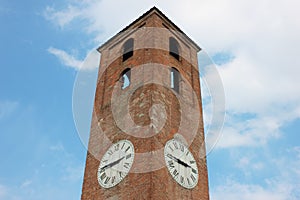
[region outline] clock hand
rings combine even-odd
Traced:
[[[186,163],[182,161],[179,159],[177,159],[179,164],[180,164],[186,167],[186,168],[190,168],[193,173],[197,174],[197,170],[196,170]]]
[[[174,160],[178,163],[184,166],[184,167],[188,167],[191,168],[191,166],[190,166],[184,162],[170,154],[168,154],[168,158],[169,157]]]
[[[126,157],[124,155],[123,157],[109,164],[108,164],[101,168],[101,170],[103,170],[107,168],[109,168],[117,164]]]
[[[179,164],[183,165],[184,167],[189,168],[191,169],[193,173],[197,174],[197,171],[189,165],[188,164],[184,162],[179,159],[177,159]]]
[[[117,164],[126,157],[124,155],[123,157],[112,163],[111,163],[110,167],[112,167]]]
[[[178,158],[178,163],[184,166],[185,167],[191,167],[189,165],[179,159]]]
[[[178,161],[178,159],[172,155],[171,154],[167,154],[168,157],[176,161],[177,163]]]

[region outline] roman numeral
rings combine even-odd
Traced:
[[[184,183],[184,177],[182,175],[180,178],[180,181],[183,185]]]
[[[103,173],[100,177],[101,181],[102,180],[106,177],[106,173]]]
[[[108,182],[111,178],[112,177],[107,177],[105,181],[104,182],[106,185]]]
[[[171,146],[167,146],[172,150],[170,151],[174,151],[174,150]]]
[[[122,150],[125,144],[124,142],[121,148]]]
[[[111,151],[110,149],[108,152],[109,155],[112,155],[113,153],[112,149]]]
[[[184,147],[181,143],[180,145],[180,149],[183,153],[184,151]]]
[[[130,165],[130,163],[126,163],[128,162],[124,163],[124,165],[123,166],[128,169]]]
[[[106,170],[101,168],[99,172],[100,174],[104,172]]]
[[[131,154],[128,154],[126,157],[126,159],[129,159],[131,156]]]
[[[173,174],[176,178],[179,174],[176,169],[174,169]]]
[[[192,175],[194,174],[191,174],[191,178],[194,183],[196,180],[196,178]]]
[[[191,184],[191,183],[188,177],[187,180],[187,181],[190,186]]]
[[[193,159],[191,162],[190,160],[190,164],[194,164],[195,162]]]
[[[197,174],[197,170],[196,170],[192,168],[192,172],[195,174]]]
[[[130,145],[125,151],[125,153],[130,149]]]
[[[171,159],[173,159],[173,156],[171,154],[167,154],[167,158],[168,157]]]
[[[174,164],[172,160],[171,162],[169,159],[168,164],[170,168],[174,168]]]
[[[121,172],[119,172],[119,175],[122,180],[123,177],[123,173]]]
[[[116,177],[114,175],[111,180],[112,185],[115,181]]]
[[[173,142],[173,144],[176,150],[177,148],[178,150],[178,144],[175,142]]]
[[[115,151],[118,151],[119,149],[119,145],[118,143],[115,147]]]

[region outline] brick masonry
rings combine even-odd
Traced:
[[[160,12],[155,8],[129,26],[128,30],[118,35],[101,47],[101,57],[91,127],[82,192],[81,200],[117,199],[187,199],[208,200],[209,196],[206,157],[199,154],[205,152],[203,124],[200,84],[197,60],[197,53],[199,49],[183,35],[178,33],[177,28]],[[113,188],[107,189],[101,188],[97,179],[97,172],[101,158],[111,144],[122,139],[129,139],[134,145],[136,153],[149,153],[147,157],[141,157],[134,161],[131,171],[125,179]],[[168,171],[166,165],[154,170],[155,166],[165,165],[162,150],[166,142],[174,137],[179,131],[189,145],[189,149],[193,154],[197,162],[199,177],[198,185],[192,189],[185,189],[173,180]],[[124,120],[117,124],[113,112],[112,98],[115,96],[121,99],[122,95],[131,90],[136,86],[128,101],[120,100],[118,114],[121,119],[125,119],[126,107],[134,123],[140,126],[149,127],[153,121],[159,117],[160,113],[149,114],[150,108],[154,105],[163,105],[165,112],[165,122],[158,132],[153,127],[147,134],[140,131],[133,132],[129,134],[119,127],[130,122]],[[192,108],[197,108],[198,119],[196,125],[190,123],[190,127],[196,126],[195,134],[191,135],[188,129],[181,129],[182,118],[192,122],[195,117],[184,110],[183,104],[188,105]],[[170,70],[167,66],[174,67],[179,70],[181,77],[179,97],[170,87]],[[134,38],[134,55],[124,62],[122,60],[122,48],[125,41],[130,38]],[[169,40],[171,36],[178,40],[180,48],[180,59],[178,60],[169,54]],[[123,90],[121,88],[120,77],[125,68],[131,68],[131,83],[129,87]],[[185,89],[185,85],[189,85],[193,91]],[[159,126],[159,120],[153,124]],[[147,171],[144,173],[137,173],[137,171]],[[152,65],[157,67],[151,68]]]

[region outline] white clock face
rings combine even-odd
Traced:
[[[134,157],[134,147],[132,143],[128,140],[122,140],[112,145],[106,152],[100,162],[97,175],[99,184],[104,188],[109,188],[113,187],[122,181],[128,173],[133,163]]]
[[[175,139],[172,139],[167,142],[164,149],[164,154],[165,160],[168,170],[175,181],[181,185],[182,187],[190,189],[194,188],[197,185],[198,181],[198,170],[196,162],[192,154],[186,146],[179,141]]]

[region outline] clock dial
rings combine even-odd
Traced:
[[[99,184],[104,188],[109,188],[113,187],[122,181],[129,172],[130,169],[133,163],[134,157],[134,147],[132,143],[128,140],[122,140],[112,145],[106,152],[100,162],[97,175]]]
[[[170,174],[176,182],[180,184],[182,187],[190,189],[194,188],[197,185],[198,181],[198,170],[196,162],[192,154],[186,146],[178,140],[174,139],[172,139],[167,142],[164,149],[164,154],[165,160],[168,170]]]

